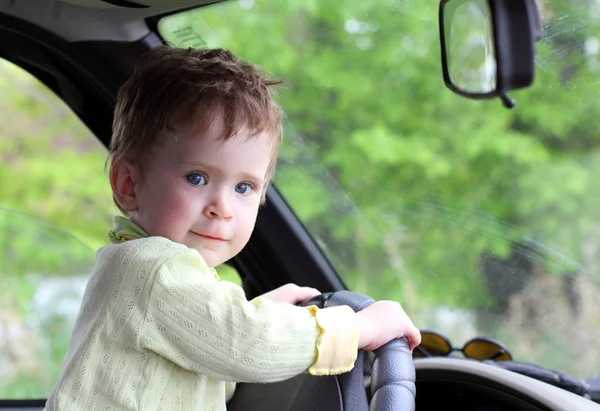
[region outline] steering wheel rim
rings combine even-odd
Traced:
[[[407,338],[401,338],[391,341],[373,352],[375,357],[372,365],[371,384],[371,401],[368,407],[369,411],[414,411],[416,391],[415,380],[415,369]],[[324,308],[343,305],[347,305],[356,312],[366,308],[375,302],[372,298],[360,293],[348,291],[341,291],[322,294],[302,303],[302,306],[314,305],[320,308]],[[351,373],[363,373],[363,369],[356,364]],[[344,393],[344,379],[340,382],[343,395]]]
[[[290,379],[266,384],[241,383],[237,385],[236,392],[227,405],[228,411],[353,411],[413,411],[415,407],[415,370],[408,344],[405,338],[390,342],[374,352],[375,361],[370,366],[366,351],[359,350],[354,367],[348,372],[336,375],[316,376],[304,373]],[[323,308],[346,304],[358,312],[374,302],[370,297],[360,294],[346,291],[324,294],[300,304],[301,306],[313,305]],[[371,383],[370,390],[373,394],[369,405],[365,383],[365,375],[369,375],[369,368],[371,372]]]

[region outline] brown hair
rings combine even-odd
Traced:
[[[281,82],[266,79],[257,66],[240,60],[230,52],[222,49],[183,49],[160,46],[144,54],[136,65],[132,76],[123,84],[117,95],[109,153],[106,163],[112,165],[116,160],[126,159],[138,168],[143,179],[144,170],[158,145],[174,133],[177,127],[192,127],[196,133],[206,132],[214,121],[222,121],[223,139],[227,139],[235,135],[243,128],[250,130],[252,136],[265,132],[273,137],[273,153],[266,177],[264,191],[273,175],[279,147],[282,137],[281,113],[273,98],[272,86]]]

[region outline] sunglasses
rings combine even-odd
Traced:
[[[453,352],[461,352],[465,357],[482,361],[488,360],[497,361],[511,361],[512,357],[506,346],[499,342],[486,337],[476,337],[466,342],[462,348],[454,348],[448,339],[444,336],[434,331],[424,330],[421,333],[422,343],[413,350],[413,357],[417,358],[424,357],[430,357],[447,356]]]

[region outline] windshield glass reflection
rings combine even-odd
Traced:
[[[441,331],[458,347],[475,335],[484,335],[506,343],[516,360],[532,362],[583,377],[599,373],[600,355],[600,295],[597,268],[600,258],[600,209],[595,198],[600,194],[599,69],[600,10],[595,3],[557,0],[538,2],[545,34],[538,46],[536,82],[532,88],[515,93],[520,106],[508,111],[495,101],[471,101],[455,95],[442,85],[436,3],[415,1],[378,1],[296,2],[245,0],[171,16],[160,21],[161,36],[179,46],[221,46],[262,66],[286,81],[279,100],[286,114],[285,138],[275,182],[349,287],[377,298],[398,299],[421,327]]]

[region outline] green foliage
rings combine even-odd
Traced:
[[[600,216],[596,204],[599,138],[597,134],[600,104],[595,87],[600,67],[595,53],[586,51],[586,45],[597,43],[600,27],[587,3],[556,1],[538,2],[544,22],[545,39],[538,45],[536,83],[531,89],[512,93],[518,102],[515,110],[505,110],[498,101],[472,101],[454,95],[444,87],[441,74],[436,4],[425,2],[377,2],[349,0],[334,2],[279,2],[243,0],[238,3],[199,9],[161,20],[159,32],[176,46],[224,47],[264,68],[273,78],[286,80],[277,97],[286,114],[285,137],[275,182],[350,288],[381,298],[399,299],[417,319],[430,308],[441,305],[480,312],[493,306],[479,268],[483,253],[508,259],[513,242],[537,243],[539,255],[531,257],[549,276],[580,271],[589,276],[599,261],[585,252],[597,245],[596,228]],[[500,336],[503,318],[495,316],[485,329]],[[542,325],[530,331],[542,342],[546,333]],[[183,40],[176,31],[197,33]],[[236,23],[234,30],[223,21]],[[548,360],[550,366],[565,364]]]
[[[20,68],[0,59],[0,157],[2,161],[0,168],[0,328],[4,337],[0,345],[0,367],[2,374],[0,385],[0,398],[44,398],[56,381],[70,337],[74,312],[69,319],[52,309],[71,297],[67,289],[55,295],[56,301],[50,306],[38,306],[43,299],[40,293],[44,285],[61,278],[70,279],[88,275],[94,262],[95,249],[107,243],[106,235],[112,216],[116,211],[110,200],[110,189],[103,167],[106,151],[68,108],[44,86]]]
[[[533,89],[517,93],[518,108],[510,112],[494,102],[474,102],[455,96],[442,86],[437,31],[432,29],[437,17],[435,8],[424,3],[401,7],[394,3],[384,4],[346,0],[339,4],[294,2],[285,6],[259,1],[193,11],[161,21],[161,34],[178,46],[195,46],[201,36],[203,45],[227,47],[242,57],[267,69],[275,78],[285,78],[286,84],[280,91],[280,101],[287,116],[286,140],[275,181],[314,235],[330,247],[335,239],[337,247],[327,249],[332,260],[353,249],[341,274],[349,284],[356,284],[359,276],[385,278],[389,263],[382,240],[390,229],[408,232],[399,243],[413,281],[423,289],[425,301],[468,307],[484,305],[486,298],[473,298],[474,290],[482,291],[476,261],[484,250],[506,256],[510,241],[539,238],[551,249],[559,249],[576,261],[581,259],[582,247],[571,239],[582,236],[581,230],[596,217],[593,209],[582,215],[581,206],[593,184],[594,170],[580,161],[592,162],[590,149],[580,149],[582,129],[593,148],[599,144],[593,132],[598,116],[593,115],[596,98],[586,98],[588,90],[576,83],[593,74],[584,64],[578,64],[571,87],[562,87],[556,77],[571,64],[581,62],[582,53],[572,53],[556,38],[560,35],[570,44],[586,39],[582,32],[567,33],[565,27],[553,29],[554,21],[547,22],[546,30],[557,33],[540,45],[538,78]],[[362,282],[367,292],[377,295],[388,295],[390,288],[381,281]],[[170,33],[186,28],[197,30],[196,43],[182,42]],[[573,264],[553,262],[550,266],[557,271],[572,269]],[[341,202],[350,209],[342,218],[334,213]],[[219,22],[238,21],[235,31]],[[564,221],[584,221],[566,228]],[[575,3],[569,13],[583,11]],[[560,149],[555,146],[554,139],[564,140]],[[324,163],[328,171],[313,167]]]

